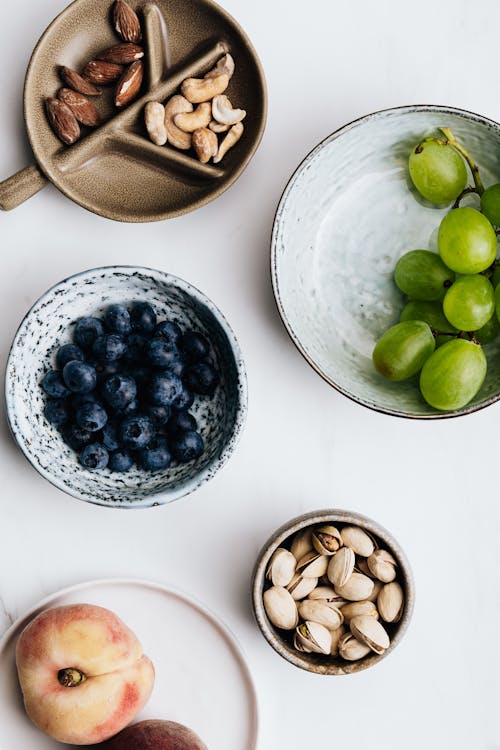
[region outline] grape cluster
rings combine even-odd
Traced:
[[[392,382],[406,380],[420,373],[419,384],[422,395],[429,405],[440,411],[451,411],[462,408],[477,394],[486,377],[487,363],[482,346],[492,341],[500,331],[500,266],[497,260],[497,236],[500,226],[500,183],[484,188],[477,165],[448,128],[442,128],[443,138],[436,137],[426,138],[413,149],[409,159],[410,178],[420,195],[434,204],[448,204],[454,201],[453,206],[443,219],[438,232],[438,254],[427,250],[412,250],[401,257],[395,266],[394,281],[407,299],[398,324],[389,329],[376,344],[373,353],[374,367]],[[479,198],[479,209],[459,206],[463,196],[475,193]],[[470,168],[475,185],[467,188],[467,163]]]
[[[48,397],[44,413],[48,421],[59,429],[67,445],[77,452],[81,466],[93,471],[108,468],[114,472],[127,472],[136,463],[145,470],[156,471],[168,469],[172,462],[186,463],[198,458],[204,452],[204,443],[195,418],[189,411],[197,395],[212,397],[219,382],[218,372],[212,364],[213,354],[211,344],[202,333],[194,330],[183,331],[175,321],[158,321],[154,310],[148,302],[135,302],[128,308],[120,304],[113,304],[105,310],[103,318],[83,317],[76,322],[72,343],[61,346],[56,353],[56,368],[47,372],[42,381],[42,389]]]

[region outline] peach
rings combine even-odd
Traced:
[[[206,746],[196,734],[186,726],[172,721],[158,720],[145,720],[127,728],[111,740],[102,745],[102,750],[207,750]]]
[[[154,669],[152,663],[142,652],[142,647],[133,632],[112,612],[104,608],[87,604],[76,604],[48,609],[37,616],[25,627],[18,640],[16,650],[17,669],[27,714],[34,724],[51,737],[61,742],[82,745],[100,743],[121,731],[141,710],[150,696],[154,681]]]

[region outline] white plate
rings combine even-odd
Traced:
[[[159,584],[125,579],[94,581],[71,587],[52,595],[40,603],[24,617],[16,621],[0,641],[0,750],[51,750],[68,746],[51,740],[33,726],[24,711],[15,666],[15,645],[20,632],[37,613],[50,607],[80,602],[98,605],[111,609],[135,632],[155,666],[156,678],[153,694],[138,719],[169,719],[185,724],[194,730],[211,750],[256,750],[258,722],[256,695],[251,676],[241,651],[232,634],[211,612],[182,594]]]

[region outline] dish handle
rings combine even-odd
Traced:
[[[47,184],[47,179],[36,165],[33,164],[23,169],[0,183],[0,210],[10,211],[34,195]]]

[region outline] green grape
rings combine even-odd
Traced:
[[[413,299],[425,301],[442,300],[447,288],[451,286],[455,278],[455,273],[446,267],[438,254],[425,250],[413,250],[402,256],[397,262],[394,273],[395,282],[399,289]]]
[[[488,187],[481,196],[481,210],[488,220],[495,226],[500,227],[500,183]]]
[[[409,168],[410,176],[416,188],[421,195],[432,203],[445,204],[454,201],[464,189],[467,183],[467,173],[464,160],[453,147],[445,143],[429,140],[418,144],[412,151],[409,158]]]
[[[458,333],[458,329],[451,325],[444,315],[441,303],[436,301],[421,301],[415,300],[407,303],[402,312],[400,317],[400,321],[415,320],[420,320],[426,322],[434,333],[437,331],[444,333],[454,334]],[[450,340],[450,336],[444,335],[437,335],[435,340],[437,348]]]
[[[486,358],[480,346],[464,339],[454,339],[441,347],[432,354],[424,364],[420,377],[420,389],[425,400],[436,409],[444,411],[451,411],[462,408],[477,394],[484,381],[487,368]]]
[[[496,288],[500,282],[500,266],[495,266],[493,273],[493,274],[490,279],[491,282],[494,288],[496,289]]]
[[[486,277],[481,275],[463,276],[457,279],[447,292],[443,302],[443,311],[450,323],[460,330],[465,331],[474,331],[479,329],[488,322],[495,312],[495,293],[492,285]]]
[[[495,290],[495,305],[496,315],[499,320],[500,320],[500,285],[498,285]]]
[[[460,274],[476,274],[488,268],[495,260],[497,249],[497,242],[495,232],[492,226],[485,216],[475,209],[468,207],[452,209],[443,219],[439,228],[438,237],[439,252],[444,263],[450,268]]]
[[[494,340],[500,332],[500,323],[496,315],[493,315],[490,319],[484,326],[474,333],[475,338],[478,340],[481,345],[487,344]]]
[[[434,337],[428,325],[421,321],[406,321],[395,325],[384,334],[375,346],[373,353],[373,362],[376,369],[387,378],[393,381],[399,381],[407,379],[418,373],[427,359],[435,349],[435,342]]]

